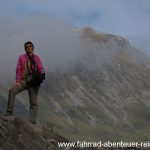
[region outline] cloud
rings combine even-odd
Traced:
[[[15,76],[15,67],[18,55],[24,53],[23,45],[25,41],[32,40],[35,44],[36,50],[44,60],[45,64],[54,65],[60,64],[63,62],[68,61],[76,57],[79,53],[75,52],[77,48],[81,52],[82,46],[78,40],[78,38],[67,33],[72,31],[78,27],[88,26],[92,26],[98,31],[110,33],[119,35],[127,38],[137,47],[143,51],[150,56],[149,48],[150,48],[149,40],[150,42],[150,32],[149,28],[150,24],[150,1],[146,0],[145,1],[141,0],[91,0],[49,0],[16,0],[12,1],[6,0],[4,1],[0,1],[0,43],[1,47],[0,56],[0,68],[3,70],[0,77],[5,76],[6,71],[10,77],[13,71]],[[46,52],[50,55],[45,55]]]

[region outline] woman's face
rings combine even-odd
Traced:
[[[27,54],[32,54],[33,52],[33,46],[31,44],[27,44],[25,47],[25,50]]]

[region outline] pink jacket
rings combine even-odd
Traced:
[[[18,61],[16,69],[16,82],[19,81],[21,81],[23,76],[24,66],[28,59],[28,58],[27,54],[22,54],[24,55],[20,55]],[[41,73],[45,73],[42,63],[39,57],[39,56],[34,54],[34,57],[37,64],[38,68]]]

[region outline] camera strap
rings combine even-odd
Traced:
[[[27,69],[28,73],[34,71],[38,71],[38,66],[35,60],[34,53],[32,56],[28,56],[27,65]]]

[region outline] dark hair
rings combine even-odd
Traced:
[[[34,50],[34,46],[32,42],[31,41],[27,41],[24,45],[25,50],[27,48],[25,47],[29,44],[32,45],[32,46]]]

